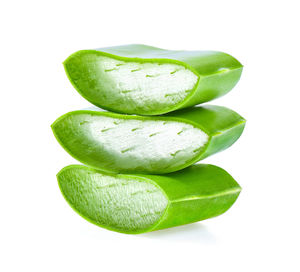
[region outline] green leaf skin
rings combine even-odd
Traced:
[[[74,53],[65,60],[64,65],[66,73],[71,82],[78,92],[86,99],[98,107],[116,112],[123,113],[145,115],[158,115],[167,113],[176,110],[192,106],[209,101],[226,94],[235,86],[241,75],[243,67],[241,63],[231,56],[223,52],[211,51],[172,51],[144,45],[133,44],[92,50],[82,50]],[[141,65],[150,63],[161,65],[166,64],[179,65],[196,75],[197,79],[192,88],[186,91],[188,95],[178,98],[178,100],[165,103],[160,100],[154,101],[147,100],[141,104],[135,104],[145,96],[141,93],[132,99],[125,95],[126,88],[121,91],[121,95],[112,92],[112,86],[107,78],[104,78],[99,63],[100,57],[108,57],[121,62],[119,65],[125,64],[136,63]],[[117,84],[122,90],[123,81]],[[166,81],[162,79],[160,86]],[[118,67],[111,70],[120,69]],[[142,84],[148,87],[150,86],[146,84]]]
[[[135,234],[173,227],[199,221],[220,215],[227,211],[237,199],[241,189],[237,182],[224,170],[216,166],[199,164],[174,173],[163,175],[144,175],[138,174],[130,175],[105,173],[80,165],[73,165],[63,168],[57,175],[59,186],[65,199],[77,213],[90,222],[104,228],[122,233]],[[155,200],[151,194],[156,194]]]
[[[208,156],[221,151],[229,147],[239,138],[243,131],[245,124],[245,119],[235,112],[225,107],[208,105],[206,106],[184,109],[161,116],[157,116],[149,117],[145,116],[123,115],[115,113],[100,111],[83,110],[70,112],[57,119],[52,125],[52,129],[55,136],[58,141],[69,154],[84,164],[103,171],[122,173],[132,173],[155,174],[170,173],[183,169]],[[125,150],[120,148],[113,151],[107,147],[107,142],[103,142],[102,137],[99,141],[98,135],[105,135],[107,129],[100,129],[93,124],[99,122],[102,126],[103,117],[114,120],[118,123],[122,122],[126,124],[132,120],[140,122],[149,130],[148,121],[168,124],[174,122],[200,130],[206,134],[206,139],[200,148],[193,149],[185,153],[186,149],[180,151],[177,144],[172,142],[168,137],[148,131],[147,137],[142,139],[134,147],[137,138],[140,134],[131,135],[133,128],[129,132],[134,141],[132,150],[127,146]],[[124,144],[129,143],[123,130],[117,135],[114,130],[119,125],[114,125],[115,127],[110,131],[109,141],[116,141],[111,143],[112,148],[116,148],[119,143]],[[158,155],[154,154],[149,163],[145,161],[150,157],[148,151],[144,155],[140,155],[146,147],[151,151],[156,149]],[[185,141],[189,149],[193,141],[186,138],[191,136],[182,133],[179,141]],[[162,150],[169,141],[173,153],[161,154]],[[155,138],[151,135],[157,137],[158,143],[154,144],[150,141]],[[199,143],[198,138],[193,142]],[[176,130],[175,135],[181,133]],[[165,127],[166,133],[170,130]],[[179,149],[177,153],[173,151]],[[143,132],[135,131],[139,133]]]

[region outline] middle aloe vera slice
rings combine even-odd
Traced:
[[[83,110],[70,112],[57,119],[52,125],[53,132],[60,144],[75,158],[85,164],[101,170],[128,173],[170,173],[184,168],[210,155],[225,149],[232,145],[240,136],[244,128],[245,120],[237,113],[227,108],[218,106],[205,106],[186,109],[161,116],[150,117],[129,115],[123,115],[115,113],[100,111]]]

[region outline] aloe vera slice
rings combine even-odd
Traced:
[[[226,94],[237,84],[242,72],[242,64],[231,56],[222,52],[210,51],[171,51],[144,45],[125,45],[93,50],[83,50],[76,52],[66,59],[64,63],[65,70],[71,82],[81,95],[96,106],[116,112],[146,115],[157,115],[188,107],[208,101]]]
[[[52,125],[53,132],[60,144],[76,159],[85,164],[104,171],[128,173],[170,173],[184,168],[206,157],[229,147],[240,137],[246,121],[235,112],[227,108],[218,106],[204,106],[181,110],[161,116],[148,117],[144,116],[124,115],[109,112],[84,110],[70,112],[57,119]]]
[[[236,200],[241,190],[240,186],[226,171],[218,167],[211,165],[199,164],[174,173],[163,175],[138,175],[110,174],[98,171],[94,169],[79,165],[73,165],[63,168],[57,175],[59,186],[64,197],[74,210],[87,220],[99,226],[112,230],[125,233],[139,233],[162,229],[195,222],[217,216],[228,210]]]

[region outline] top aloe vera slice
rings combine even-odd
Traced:
[[[112,230],[125,233],[141,233],[191,223],[220,215],[229,209],[236,200],[241,190],[240,186],[224,169],[211,165],[195,165],[180,171],[166,175],[110,174],[98,171],[94,169],[78,165],[72,165],[64,168],[57,175],[59,186],[64,197],[74,210],[87,220],[99,226]]]
[[[109,110],[122,113],[149,115],[157,115],[209,101],[227,93],[237,84],[242,72],[242,64],[231,56],[225,53],[213,51],[172,51],[144,45],[124,45],[120,46],[90,50],[83,50],[76,52],[65,60],[64,65],[67,74],[71,82],[81,95],[96,106]]]
[[[145,116],[125,115],[109,112],[85,110],[70,112],[57,119],[52,125],[53,132],[60,144],[75,158],[85,164],[101,170],[124,173],[148,173],[152,174],[173,172],[184,168],[210,155],[225,149],[232,145],[240,136],[245,126],[245,119],[235,112],[227,108],[218,106],[204,106],[180,110],[161,116]]]

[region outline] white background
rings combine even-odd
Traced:
[[[0,241],[0,270],[4,272],[11,271],[228,271],[300,271],[299,258],[300,206],[299,149],[300,47],[299,35],[300,21],[298,1],[253,1],[211,1],[140,0],[106,1],[36,1],[2,1],[0,9],[1,41],[0,45],[1,105],[1,138]],[[228,106],[237,111],[248,120],[244,133],[238,142],[231,148],[204,161],[223,167],[239,182],[243,190],[237,202],[226,214],[203,222],[142,235],[126,235],[107,231],[89,223],[73,212],[60,194],[55,175],[62,167],[76,162],[59,146],[51,132],[50,125],[57,117],[69,111],[84,108],[90,105],[73,89],[64,72],[62,62],[69,55],[77,50],[103,47],[130,43],[141,43],[169,49],[202,50],[218,50],[232,54],[244,64],[243,76],[237,86],[226,96],[210,103]]]

